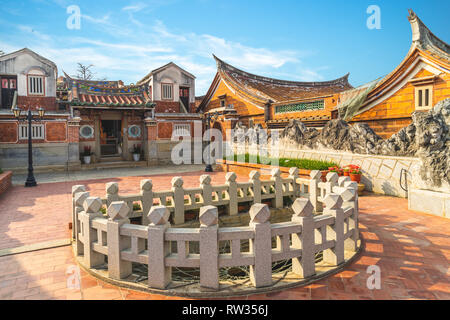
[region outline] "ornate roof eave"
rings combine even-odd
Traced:
[[[225,73],[230,72],[234,72],[252,79],[273,84],[291,86],[299,86],[310,87],[340,85],[338,84],[345,85],[352,87],[348,81],[349,76],[350,72],[341,77],[336,79],[327,81],[306,82],[283,80],[261,76],[246,72],[231,65],[225,62],[217,57],[213,54],[213,56],[216,61],[217,66],[218,70],[224,71]]]
[[[450,45],[443,41],[433,34],[414,12],[413,10],[409,9],[409,14],[408,19],[411,25],[412,33],[412,48],[415,47],[425,51],[429,51],[450,61]]]

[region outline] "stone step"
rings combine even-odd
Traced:
[[[114,168],[127,168],[146,167],[147,165],[147,161],[136,161],[138,162],[132,161],[112,161],[110,162],[102,162],[87,164],[82,164],[81,166],[81,170],[103,169]]]

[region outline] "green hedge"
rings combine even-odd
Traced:
[[[298,167],[299,169],[314,170],[326,170],[330,167],[338,166],[339,165],[333,162],[317,160],[305,159],[280,158],[278,159],[279,167]],[[250,155],[248,153],[244,155],[245,159],[245,163],[267,164],[271,164],[272,159],[276,160],[276,158],[263,157],[257,156],[256,163],[254,159],[250,159]],[[234,155],[234,161],[237,161],[238,157],[242,157],[242,155]],[[224,160],[232,160],[225,157],[224,157]]]

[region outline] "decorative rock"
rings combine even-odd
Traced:
[[[294,212],[294,216],[299,217],[309,217],[313,215],[313,212],[314,208],[312,204],[309,199],[303,198],[297,198],[292,205],[292,208]]]
[[[226,181],[231,182],[232,182],[236,181],[237,175],[233,172],[229,172],[225,175]]]
[[[210,205],[206,206],[204,206],[200,208],[199,219],[202,227],[203,226],[208,227],[213,226],[218,224],[218,211],[217,207]]]
[[[107,194],[117,194],[119,189],[118,183],[114,182],[111,182],[106,184],[106,190]]]
[[[129,211],[129,208],[127,204],[123,201],[115,201],[111,203],[107,209],[107,213],[111,220],[117,220],[126,218]]]
[[[75,203],[76,206],[83,207],[85,201],[89,196],[90,195],[89,192],[78,192],[80,193],[76,193],[74,197]]]
[[[148,179],[145,179],[140,181],[140,186],[141,190],[149,191],[152,190],[153,185],[152,184],[152,180]]]
[[[148,214],[148,218],[150,222],[150,224],[155,225],[163,225],[167,223],[170,216],[170,213],[168,209],[164,206],[153,206],[150,210]]]
[[[199,181],[200,179],[200,184],[202,184],[209,185],[211,182],[211,176],[209,175],[201,175]]]
[[[176,176],[178,177],[173,177],[171,181],[173,187],[182,187],[184,182],[183,181],[182,177]]]
[[[343,202],[343,200],[340,196],[336,194],[330,193],[331,194],[327,194],[323,200],[323,202],[325,205],[327,209],[337,209],[341,207]]]
[[[257,203],[252,205],[249,212],[252,224],[253,223],[264,223],[268,221],[270,217],[270,210],[267,204],[266,204]]]
[[[100,198],[96,197],[88,197],[85,201],[83,206],[86,212],[89,213],[98,213],[100,210],[102,206],[102,202]]]

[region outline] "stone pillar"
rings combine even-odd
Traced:
[[[321,195],[323,199],[326,195],[333,192],[332,191],[333,187],[337,186],[339,177],[337,173],[333,172],[329,172],[326,176],[325,191],[325,193]]]
[[[202,288],[217,290],[219,289],[219,262],[218,229],[218,208],[210,205],[201,207],[199,216],[200,224],[200,284]]]
[[[211,179],[210,175],[201,175],[200,178],[200,186],[202,189],[203,205],[206,206],[211,205],[212,203],[212,192]]]
[[[100,133],[101,119],[100,115],[96,114],[94,117],[94,131],[95,141],[94,152],[95,154],[93,158],[94,158],[94,162],[99,162],[99,161],[101,157],[101,144]]]
[[[79,143],[79,134],[80,124],[81,118],[77,116],[68,120],[68,171],[75,170],[80,170],[81,168],[80,154]]]
[[[237,215],[238,213],[237,189],[237,185],[236,181],[237,175],[233,172],[228,172],[225,177],[226,177],[226,185],[228,186],[229,202],[228,211],[229,215]],[[220,198],[220,193],[219,196]]]
[[[292,179],[293,196],[293,200],[294,199],[300,196],[300,186],[297,182],[297,180],[299,177],[299,171],[297,167],[293,167],[289,169],[289,178]]]
[[[106,205],[109,206],[112,202],[120,200],[119,199],[119,194],[118,196],[119,188],[118,183],[114,182],[111,182],[106,184]]]
[[[309,185],[309,198],[314,208],[315,213],[318,213],[323,211],[323,207],[321,202],[318,200],[320,193],[319,183],[323,180],[321,180],[322,175],[321,171],[317,170],[313,170],[310,174],[310,178],[311,178]]]
[[[91,227],[93,218],[104,217],[100,211],[102,206],[102,202],[100,198],[94,197],[88,197],[84,203],[84,211],[78,214],[82,223],[83,232],[84,238],[84,260],[85,264],[88,268],[92,268],[99,265],[103,264],[105,261],[104,255],[94,251],[93,248],[93,243],[98,241],[97,235],[97,231]]]
[[[260,203],[262,202],[261,191],[261,185],[260,176],[260,172],[256,170],[252,170],[249,175],[250,177],[250,181],[253,185],[253,194],[254,192],[253,199],[253,204]]]
[[[122,156],[121,154],[122,159],[126,161],[130,161],[133,160],[131,154],[129,150],[130,148],[128,138],[128,114],[127,112],[123,112],[122,122],[122,126],[124,130],[125,131],[121,131],[122,141]]]
[[[109,218],[107,222],[107,235],[108,257],[108,268],[109,276],[113,279],[122,279],[128,277],[132,272],[132,262],[122,260],[120,255],[122,250],[127,249],[131,247],[131,238],[127,236],[120,236],[120,229],[122,225],[130,222],[127,217],[129,209],[126,203],[122,201],[114,201],[108,206],[107,211]]]
[[[273,202],[273,207],[278,208],[282,208],[283,206],[283,196],[282,183],[281,172],[279,168],[273,168],[271,172],[271,180],[274,181],[275,194],[275,198]]]
[[[147,137],[146,146],[146,153],[145,158],[147,161],[147,165],[156,165],[158,162],[158,158],[157,135],[157,122],[154,118],[148,117],[144,119],[144,121],[146,129],[146,139]]]
[[[143,213],[142,218],[142,225],[148,225],[149,223],[148,218],[147,216],[153,204],[152,180],[148,179],[145,179],[140,181],[140,186],[141,190],[140,192],[142,199],[142,209]]]
[[[249,225],[254,231],[254,239],[250,239],[250,252],[253,253],[255,259],[254,264],[250,266],[250,279],[253,285],[258,288],[272,285],[272,256],[271,233],[271,226],[269,221],[270,213],[269,207],[265,204],[253,204],[249,212],[251,221]]]
[[[165,266],[165,259],[170,253],[170,242],[164,240],[165,231],[170,227],[170,223],[168,221],[170,214],[169,210],[164,206],[153,206],[148,213],[148,219],[150,223],[148,227],[148,283],[149,287],[159,289],[165,289],[171,281],[172,273],[171,267]]]
[[[334,224],[327,226],[327,240],[335,240],[335,245],[333,248],[327,249],[323,251],[323,258],[324,262],[337,266],[345,261],[344,256],[344,211],[342,207],[343,200],[339,195],[332,193],[326,195],[323,201],[326,207],[324,210],[324,214],[328,214],[332,215],[335,219]]]
[[[299,198],[294,201],[292,208],[294,213],[291,219],[292,222],[302,224],[302,229],[300,234],[292,234],[292,247],[296,249],[301,249],[302,253],[301,257],[292,259],[292,271],[304,279],[315,274],[315,236],[313,212],[314,208],[309,199]]]
[[[80,239],[81,227],[80,217],[80,213],[84,211],[84,207],[83,206],[85,201],[89,196],[89,192],[79,192],[74,195],[74,202],[75,206],[74,211],[73,223],[72,230],[73,228],[73,233],[75,236],[76,241],[75,244],[76,250],[76,254],[79,256],[84,254],[84,245],[83,243],[84,239]]]
[[[76,194],[81,192],[85,192],[86,190],[84,185],[76,185],[72,186],[72,238],[75,239],[76,237],[76,229],[75,225],[79,222],[77,222],[76,209],[75,196]],[[82,204],[79,205],[82,207]]]
[[[185,222],[184,211],[184,198],[183,179],[180,177],[173,177],[171,182],[172,184],[172,188],[174,204],[174,214],[173,221],[175,225],[184,223]]]

